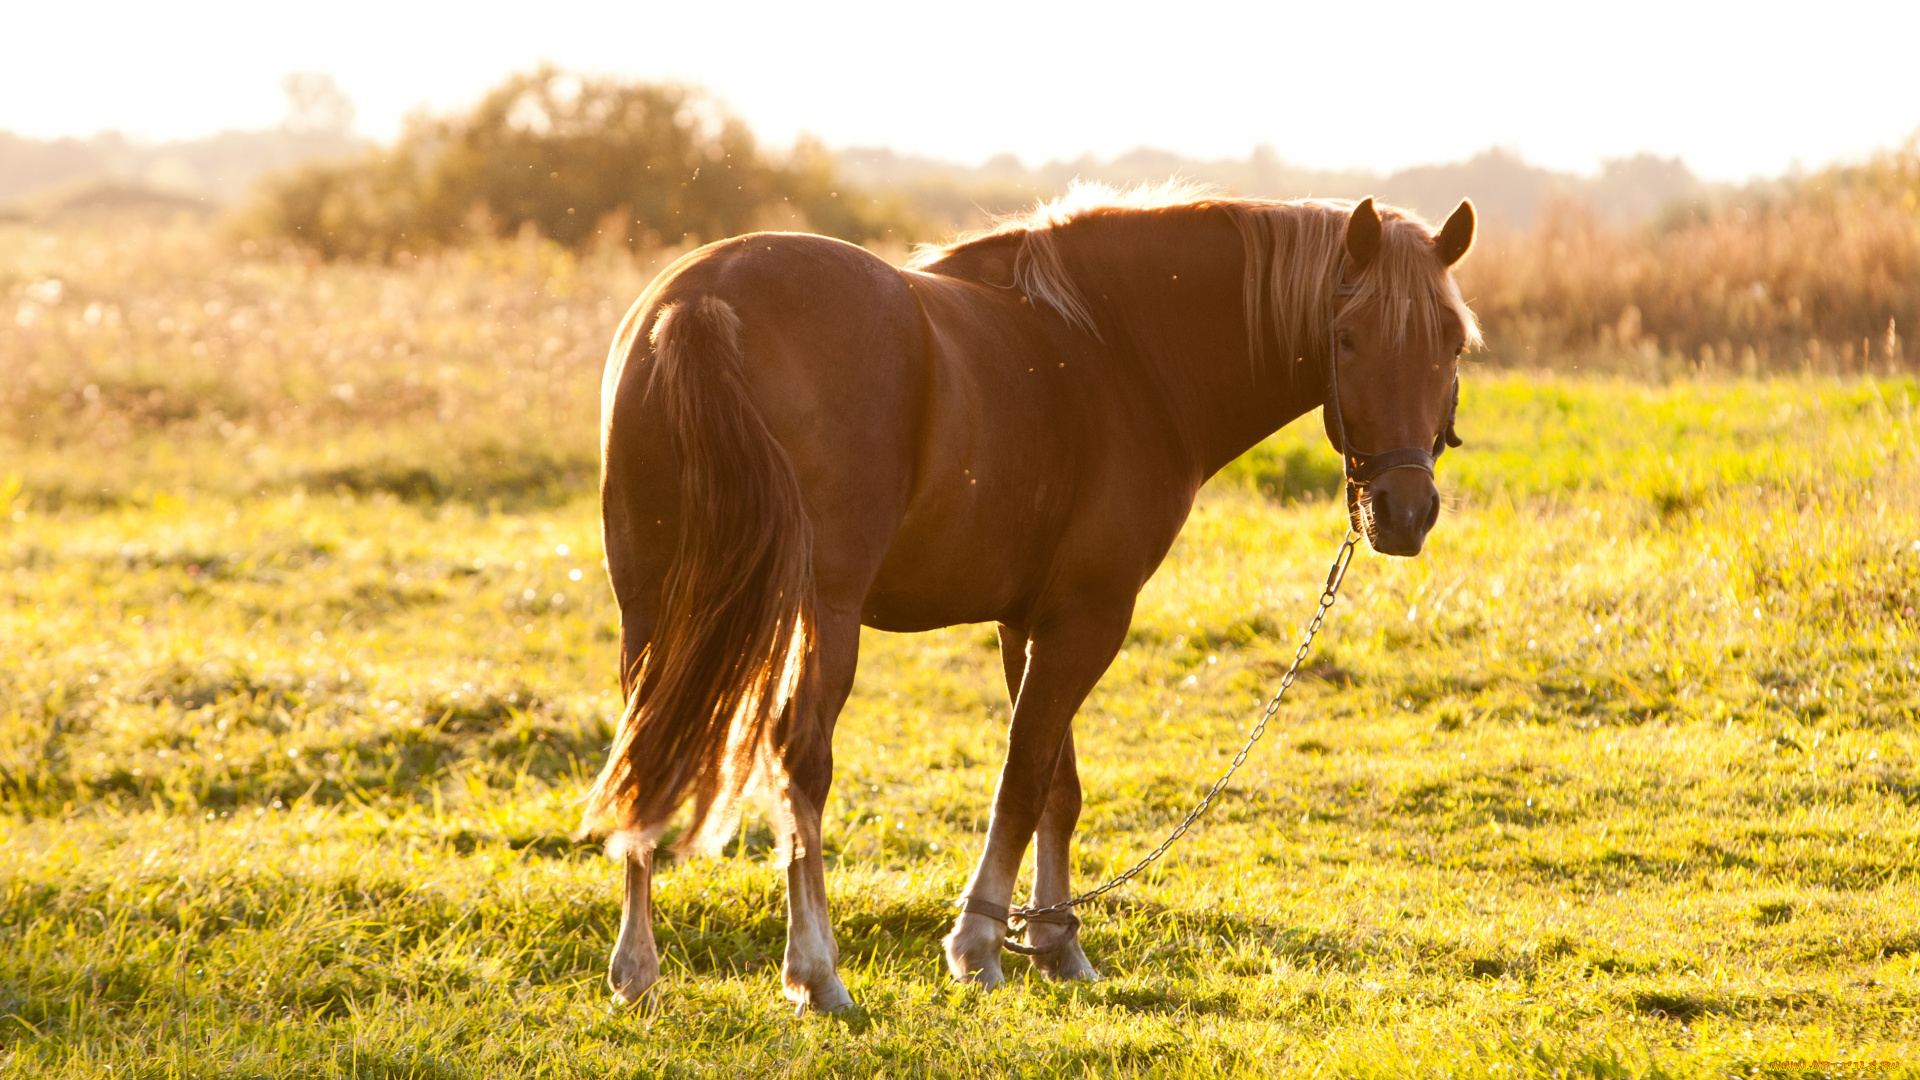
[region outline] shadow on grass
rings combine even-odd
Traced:
[[[1633,993],[1627,1001],[1635,1011],[1654,1017],[1689,1023],[1708,1015],[1728,1012],[1727,1007],[1716,999],[1683,993],[1654,990],[1647,990]]]
[[[92,803],[109,809],[148,808],[188,815],[246,807],[304,803],[326,806],[363,802],[431,805],[453,772],[506,791],[530,779],[554,785],[577,777],[581,763],[601,758],[610,735],[604,719],[553,714],[530,697],[527,703],[491,710],[444,711],[429,724],[384,719],[356,729],[318,730],[290,746],[283,740],[257,742],[245,755],[229,744],[226,754],[177,754],[165,759],[114,760],[100,754],[68,759],[65,732],[50,729],[39,753],[12,769],[0,764],[0,807],[26,816],[57,816],[65,806]],[[230,716],[242,726],[287,727],[266,720],[254,725],[247,701],[234,700]]]

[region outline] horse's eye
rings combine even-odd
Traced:
[[[1454,355],[1456,359],[1460,358],[1464,353],[1464,343],[1456,346],[1456,349]]]
[[[1337,341],[1339,346],[1344,349],[1353,350],[1355,346],[1352,335],[1346,331],[1341,331],[1338,335]]]

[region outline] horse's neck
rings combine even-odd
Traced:
[[[1136,365],[1166,406],[1184,452],[1199,478],[1208,476],[1284,425],[1321,404],[1321,381],[1310,362],[1250,357],[1242,301],[1243,250],[1238,231],[1223,214],[1198,212],[1189,217],[1120,221],[1090,236],[1079,263],[1083,288],[1102,321],[1112,326],[1112,346],[1137,355]]]

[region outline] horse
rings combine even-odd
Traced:
[[[603,836],[624,870],[622,917],[608,972],[616,1002],[635,1002],[659,979],[649,892],[656,850],[675,814],[687,810],[676,851],[712,851],[731,838],[749,795],[768,804],[787,877],[790,922],[781,978],[799,1011],[850,1008],[829,916],[820,825],[832,778],[832,731],[855,678],[861,626],[907,632],[994,621],[1013,712],[986,839],[943,952],[954,978],[997,986],[1010,901],[1030,837],[1035,844],[1034,909],[1069,898],[1069,847],[1082,803],[1071,720],[1124,642],[1138,593],[1168,551],[1207,478],[1270,433],[1322,404],[1328,437],[1347,457],[1354,523],[1379,553],[1415,556],[1439,515],[1432,459],[1451,439],[1459,357],[1480,335],[1450,273],[1474,241],[1474,208],[1463,201],[1437,231],[1410,211],[1363,202],[1235,200],[1169,184],[1123,192],[1085,186],[989,229],[918,251],[903,269],[847,242],[793,232],[747,234],[693,250],[658,275],[621,321],[602,381],[602,511],[607,567],[620,612],[621,713],[607,761],[586,797],[580,835]],[[1051,979],[1097,979],[1069,915],[1026,924],[1037,968]]]

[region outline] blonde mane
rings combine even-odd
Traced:
[[[1383,229],[1380,253],[1349,285],[1357,290],[1349,295],[1335,296],[1344,253],[1345,227],[1355,203],[1344,200],[1278,201],[1219,197],[1205,186],[1176,180],[1124,189],[1076,181],[1064,195],[938,245],[920,245],[908,266],[922,269],[969,245],[997,237],[1019,236],[1013,283],[1035,303],[1051,308],[1065,320],[1099,339],[1094,318],[1061,258],[1058,236],[1074,222],[1099,217],[1215,207],[1229,214],[1241,234],[1246,253],[1243,294],[1250,353],[1257,367],[1266,356],[1303,360],[1317,353],[1328,338],[1336,305],[1380,309],[1391,321],[1390,343],[1397,348],[1409,340],[1431,341],[1439,335],[1449,310],[1460,323],[1469,348],[1482,343],[1477,320],[1462,299],[1450,271],[1433,253],[1434,228],[1411,210],[1380,204]]]

